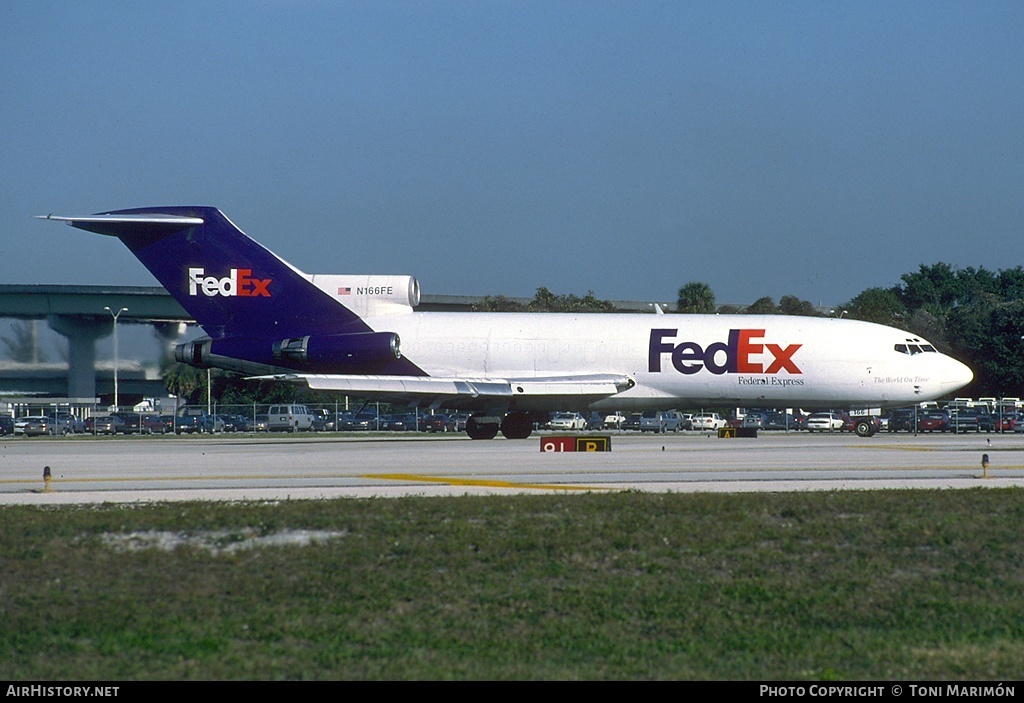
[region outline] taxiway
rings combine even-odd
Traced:
[[[51,504],[191,500],[268,500],[596,491],[715,492],[996,487],[1024,485],[1024,435],[934,435],[880,434],[870,438],[841,435],[762,433],[759,437],[723,439],[694,433],[661,436],[612,434],[612,451],[600,453],[541,453],[539,436],[524,440],[471,441],[463,437],[379,437],[344,435],[174,437],[158,438],[4,438],[0,443],[0,504]],[[42,477],[48,465],[51,478],[48,485]]]

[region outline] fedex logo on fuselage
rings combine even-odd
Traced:
[[[230,269],[229,275],[222,278],[211,276],[205,276],[205,268],[195,267],[188,268],[188,276],[189,296],[195,296],[201,293],[209,297],[219,296],[230,297],[270,297],[269,286],[272,279],[261,279],[252,277],[252,269]]]
[[[671,339],[677,336],[678,329],[651,329],[649,344],[649,372],[662,372],[663,354],[670,354],[671,365],[680,373],[687,375],[695,374],[705,368],[713,374],[719,375],[727,373],[758,374],[774,374],[784,372],[791,374],[803,374],[792,358],[803,344],[792,344],[785,347],[775,344],[761,342],[765,334],[765,329],[733,329],[729,331],[728,341],[711,343],[705,348],[695,342],[675,342]]]

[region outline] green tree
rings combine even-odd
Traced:
[[[473,306],[473,311],[488,312],[566,312],[571,313],[594,312],[615,312],[616,308],[611,302],[597,299],[591,290],[582,298],[573,294],[560,295],[552,293],[547,287],[539,287],[531,301],[525,305],[504,296],[488,296],[480,303]]]
[[[804,300],[792,295],[785,295],[780,299],[779,308],[780,313],[785,315],[819,317],[822,315],[811,302]]]
[[[979,395],[997,394],[1019,396],[1024,389],[1024,299],[1002,302],[980,301],[975,304],[958,307],[948,315],[948,335],[952,342],[952,353],[966,362],[975,373],[975,379],[967,391]]]
[[[775,302],[771,297],[766,296],[760,298],[750,305],[745,308],[744,312],[748,314],[778,314],[779,310]]]
[[[482,301],[473,304],[470,309],[474,312],[525,312],[528,307],[512,299],[502,295],[497,296],[485,296]]]
[[[897,289],[874,287],[863,291],[843,306],[850,318],[891,326],[902,327],[906,324],[906,309],[901,299]]]
[[[163,374],[164,387],[173,395],[186,400],[191,400],[194,393],[200,388],[201,382],[198,369],[181,363],[177,363],[166,368]]]
[[[908,311],[913,311],[924,308],[936,315],[943,315],[961,296],[961,281],[958,281],[956,272],[951,265],[941,262],[927,266],[922,264],[917,272],[905,274],[900,278],[903,282],[900,288],[901,296]]]
[[[591,290],[582,298],[573,294],[563,295],[555,295],[545,287],[539,287],[536,292],[534,298],[527,307],[530,312],[569,312],[573,313],[586,312],[613,312],[617,309],[613,304],[607,301],[597,299]]]
[[[716,312],[715,297],[713,292],[708,284],[694,281],[686,284],[678,290],[677,311],[681,313],[712,314]]]

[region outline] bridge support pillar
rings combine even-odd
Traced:
[[[112,333],[112,322],[109,316],[103,317],[60,315],[49,315],[47,319],[49,326],[55,331],[68,339],[69,347],[68,396],[75,398],[96,398],[96,378],[95,367],[96,353],[95,346],[96,340]]]

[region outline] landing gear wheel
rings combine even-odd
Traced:
[[[872,437],[875,433],[875,427],[874,423],[868,420],[861,420],[856,423],[855,428],[855,433],[861,437]]]
[[[497,435],[499,428],[498,423],[481,423],[476,421],[475,417],[471,416],[466,423],[466,431],[471,439],[492,439]]]
[[[502,420],[500,428],[502,435],[508,439],[526,439],[531,435],[533,428],[533,421],[531,416],[527,413],[515,412],[506,415]]]

